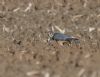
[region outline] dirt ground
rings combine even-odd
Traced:
[[[100,25],[100,0],[0,0],[0,77],[100,77]],[[71,46],[66,45],[62,46],[56,42],[54,41],[48,42],[49,37],[48,34],[50,31],[59,32],[63,32],[66,34],[78,37],[80,41],[80,47],[78,47],[74,44],[71,44]]]

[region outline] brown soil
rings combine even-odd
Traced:
[[[100,0],[0,0],[0,77],[100,77],[100,25]],[[54,26],[57,26],[62,29],[65,29],[65,34],[73,35],[74,36],[79,37],[80,41],[80,47],[77,47],[77,46],[73,44],[70,46],[65,45],[63,46],[54,41],[48,42],[48,34],[54,27],[54,32],[59,32],[59,30]]]

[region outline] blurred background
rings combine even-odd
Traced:
[[[100,77],[100,0],[0,0],[0,77]],[[63,46],[60,45],[54,41],[52,41],[48,43],[49,38],[48,34],[50,31],[63,33],[66,34],[78,37],[80,41],[80,46],[78,49],[74,43],[70,46],[65,45]]]

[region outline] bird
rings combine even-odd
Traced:
[[[72,42],[73,41],[76,43],[74,44],[79,44],[80,43],[79,39],[70,35],[68,35],[61,33],[53,33],[51,37],[49,38],[52,40],[53,40],[57,41],[60,45],[64,45],[64,43],[68,43],[69,46]]]

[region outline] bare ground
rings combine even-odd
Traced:
[[[100,77],[100,0],[0,0],[0,77]],[[57,43],[53,40],[50,44],[47,42],[48,38],[48,32],[52,30],[54,29],[54,32],[65,31],[65,34],[73,35],[74,36],[79,37],[80,41],[80,47],[77,48],[76,45],[72,44],[71,46],[65,46],[67,45],[62,46]]]

